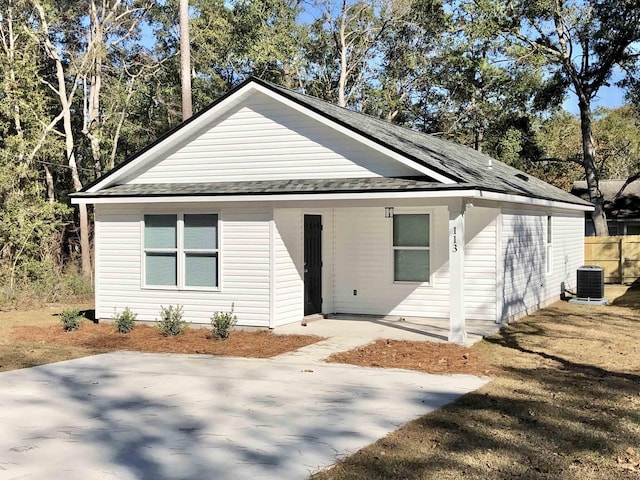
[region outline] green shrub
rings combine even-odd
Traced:
[[[237,322],[237,318],[234,314],[234,303],[232,303],[230,312],[215,312],[211,318],[212,335],[218,339],[227,339],[230,335],[233,328]]]
[[[125,334],[131,332],[134,328],[137,315],[131,311],[129,307],[126,307],[121,313],[114,316],[114,325],[117,332]]]
[[[161,318],[158,322],[156,318],[159,333],[164,336],[175,336],[183,333],[187,326],[186,322],[182,320],[183,314],[183,309],[182,305],[173,306],[172,304],[167,307],[161,306],[160,314]]]
[[[60,316],[61,318],[61,323],[65,331],[74,331],[78,330],[82,320],[86,319],[81,315],[79,310],[75,308],[68,308],[64,309]]]

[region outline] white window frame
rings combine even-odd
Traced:
[[[217,292],[222,290],[222,263],[221,252],[222,248],[221,243],[221,212],[201,211],[162,212],[154,211],[143,213],[140,220],[141,242],[141,288],[149,290],[192,291],[202,291]],[[185,215],[216,215],[217,219],[216,232],[217,232],[216,249],[186,249],[184,245],[184,219]],[[176,216],[176,249],[149,249],[145,248],[145,216],[152,216],[155,215],[169,215]],[[217,263],[217,286],[213,287],[199,286],[190,286],[186,285],[186,276],[185,272],[186,264],[186,256],[190,253],[216,254]],[[176,285],[172,286],[156,285],[150,285],[146,283],[146,256],[147,252],[156,253],[165,253],[176,252],[177,272]]]
[[[434,235],[433,222],[434,213],[431,209],[404,207],[406,208],[396,208],[395,206],[393,216],[390,223],[390,260],[391,270],[390,275],[392,283],[400,285],[422,285],[433,286],[433,272],[432,255]],[[406,215],[409,214],[428,215],[429,227],[429,247],[410,247],[394,246],[394,225],[393,218],[397,215]],[[404,281],[395,279],[395,250],[424,250],[428,251],[429,261],[429,272],[427,281]]]
[[[547,215],[546,220],[546,235],[545,239],[546,249],[546,274],[553,274],[553,215]]]

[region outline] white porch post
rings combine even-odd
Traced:
[[[449,205],[449,259],[450,281],[450,323],[448,341],[461,344],[466,343],[465,313],[464,270],[464,252],[465,248],[464,215],[465,205],[463,200]]]

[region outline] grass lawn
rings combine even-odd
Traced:
[[[620,286],[608,286],[605,292],[614,305],[605,307],[579,306],[559,302],[511,325],[502,332],[475,345],[471,349],[425,342],[403,342],[381,341],[332,357],[332,361],[380,367],[394,367],[441,373],[454,372],[491,375],[495,380],[446,407],[412,422],[340,462],[330,470],[317,474],[313,480],[361,479],[640,479],[640,289],[629,290]],[[264,333],[235,332],[231,337],[240,340],[239,345],[207,339],[207,330],[194,331],[180,340],[170,339],[164,345],[153,328],[136,329],[140,338],[115,334],[112,326],[86,323],[78,333],[62,333],[58,325],[61,307],[25,312],[0,312],[0,371],[26,367],[120,349],[261,356],[278,336]],[[286,351],[319,340],[302,337],[285,342],[279,347]],[[224,349],[217,352],[202,351],[203,346]]]
[[[494,380],[481,389],[440,410],[409,423],[326,471],[315,476],[313,480],[363,479],[640,479],[640,289],[631,290],[618,286],[609,286],[605,292],[614,305],[605,307],[579,306],[559,302],[511,325],[502,332],[475,345],[470,353],[491,366]],[[429,363],[421,360],[421,346],[415,345],[413,360],[409,354],[399,358],[405,368],[423,369]],[[370,352],[360,352],[355,363],[372,364]],[[386,346],[381,342],[377,358],[384,358]],[[383,366],[394,366],[387,361]]]

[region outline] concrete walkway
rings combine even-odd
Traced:
[[[485,384],[489,379],[460,375],[441,376],[391,369],[374,369],[318,362],[327,351],[350,346],[351,340],[334,340],[271,359],[253,359],[184,355],[125,353],[112,353],[0,374],[0,478],[59,479],[218,479],[275,478],[302,479],[369,444],[408,421],[424,415]]]

